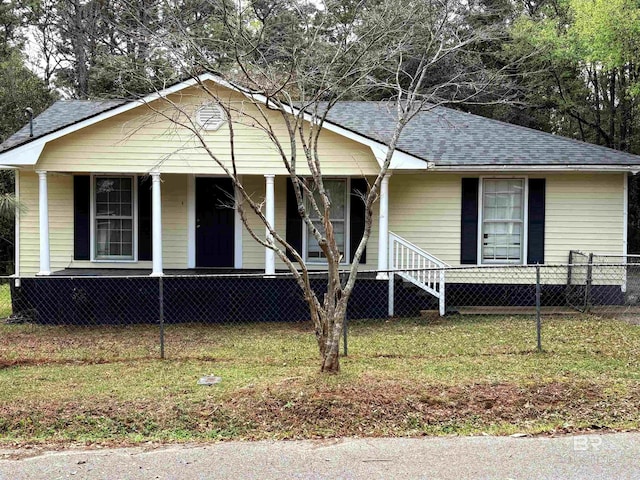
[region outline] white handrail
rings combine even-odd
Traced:
[[[389,315],[393,317],[394,309],[393,301],[394,291],[394,273],[431,294],[439,300],[439,315],[445,315],[445,268],[449,265],[403,238],[389,231],[389,251],[388,264],[390,272],[389,279]]]

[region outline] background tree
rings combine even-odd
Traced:
[[[640,155],[640,6],[637,1],[625,0],[550,0],[538,4],[535,9],[526,10],[516,19],[512,32],[514,39],[513,50],[518,56],[524,51],[537,51],[526,68],[523,96],[524,114],[520,118],[529,118],[535,127],[558,134]],[[630,178],[629,199],[629,253],[640,253],[640,181],[637,175]]]
[[[145,93],[149,88],[148,80],[157,79],[161,82],[171,77],[172,66],[167,64],[162,53],[154,49],[147,38],[146,31],[155,31],[160,20],[159,2],[155,0],[116,0],[107,2],[103,0],[31,0],[26,8],[31,36],[31,49],[36,52],[34,56],[35,68],[41,71],[46,82],[70,97],[81,99],[111,97],[122,97],[135,93]]]
[[[24,15],[26,2],[11,1],[0,3],[0,143],[17,130],[23,126],[26,121],[25,109],[30,106],[36,115],[49,106],[54,97],[45,84],[38,76],[26,67],[21,51],[24,45],[23,30],[26,20]],[[14,172],[10,170],[0,170],[0,275],[13,274],[14,240],[14,216],[17,205],[14,194],[15,188]]]

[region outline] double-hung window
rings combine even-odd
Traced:
[[[95,178],[94,191],[95,211],[94,238],[95,258],[99,260],[134,260],[133,232],[134,226],[133,177],[114,177],[100,176]]]
[[[522,263],[523,259],[524,231],[524,203],[525,179],[484,179],[482,186],[482,196],[481,253],[482,263]]]
[[[333,226],[334,234],[338,247],[345,261],[346,255],[347,233],[347,194],[348,190],[347,179],[332,179],[323,179],[324,188],[331,202],[330,219]],[[306,234],[306,256],[309,261],[322,261],[325,257],[319,245],[310,228],[308,228]],[[307,200],[306,208],[315,227],[321,232],[323,232],[323,225],[322,218],[312,207],[311,202]],[[314,196],[315,201],[322,214],[322,204],[319,193],[315,192]]]

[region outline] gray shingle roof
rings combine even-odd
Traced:
[[[0,153],[29,142],[38,138],[89,118],[126,103],[126,100],[108,100],[100,101],[78,100],[59,100],[35,118],[34,119],[34,136],[30,137],[30,129],[28,124],[8,138],[7,140],[0,145]]]
[[[640,165],[639,156],[483,117],[443,107],[437,107],[430,111],[420,112],[405,128],[398,145],[400,150],[441,166],[524,165]],[[332,122],[385,144],[390,140],[395,125],[393,113],[384,102],[340,102],[329,112],[328,119]]]
[[[510,166],[573,165],[640,165],[640,156],[635,155],[470,114],[443,107],[438,107],[430,111],[420,113],[406,126],[398,146],[400,150],[440,166]],[[34,119],[34,137],[30,138],[28,124],[0,145],[0,153],[124,104],[127,100],[86,101],[73,100],[60,100]],[[350,101],[337,103],[327,117],[331,122],[361,135],[385,144],[389,141],[395,125],[394,116],[385,102],[355,102]]]

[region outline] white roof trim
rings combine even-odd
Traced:
[[[546,165],[491,165],[469,166],[438,166],[431,165],[429,170],[436,172],[489,172],[498,173],[503,171],[508,172],[556,171],[606,173],[615,173],[630,172],[636,175],[640,170],[640,165],[600,165],[596,164],[592,165]]]
[[[0,158],[2,158],[5,163],[16,166],[35,165],[37,162],[47,142],[45,141],[43,137],[21,146],[0,154]]]

